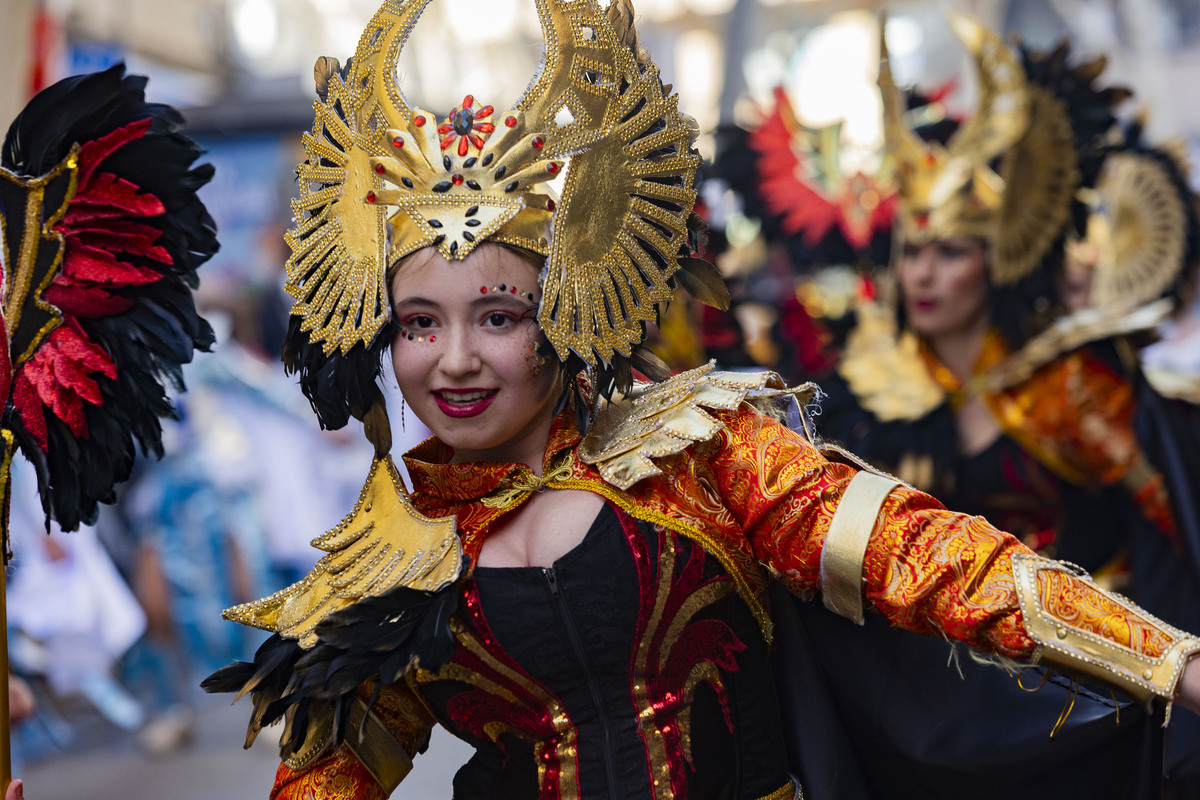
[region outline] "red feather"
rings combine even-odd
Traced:
[[[114,152],[129,143],[143,138],[150,127],[152,121],[148,118],[120,127],[107,135],[85,143],[81,146],[79,156],[78,191],[82,193],[88,185],[95,170],[101,162]]]
[[[97,373],[116,379],[117,369],[106,351],[88,340],[87,336],[75,321],[65,319],[62,325],[55,329],[18,372],[14,398],[27,428],[34,433],[43,449],[47,446],[45,435],[44,406],[66,423],[75,436],[82,438],[88,436],[83,402],[99,405],[102,401],[100,390],[92,375]]]

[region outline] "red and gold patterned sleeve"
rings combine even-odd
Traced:
[[[270,796],[271,800],[381,800],[388,797],[411,768],[413,756],[426,749],[434,720],[411,687],[402,682],[383,688],[367,716],[366,723],[361,723],[366,702],[360,702],[350,713],[348,728],[356,730],[362,725],[363,737],[336,748],[313,763],[304,765],[281,764]],[[373,684],[364,684],[359,690],[360,700],[365,701],[373,692]]]
[[[759,559],[777,573],[796,595],[826,595],[838,576],[827,574],[846,567],[829,561],[827,550],[843,546],[830,538],[846,537],[846,518],[857,515],[861,544],[850,585],[893,625],[929,635],[941,635],[993,653],[1020,660],[1040,658],[1061,663],[1070,660],[1065,641],[1081,652],[1095,651],[1097,641],[1111,645],[1113,654],[1130,659],[1105,679],[1126,687],[1130,676],[1141,687],[1168,696],[1183,660],[1200,644],[1139,610],[1125,599],[1097,588],[1089,579],[1036,555],[1012,536],[995,529],[982,518],[949,512],[929,495],[827,459],[805,439],[771,419],[750,411],[725,413],[723,440],[711,463],[727,504],[739,521]],[[871,478],[879,492],[863,512],[863,478]]]
[[[280,764],[269,800],[384,800],[387,796],[383,789],[358,758],[344,745],[314,764],[301,770],[292,770],[285,764]]]

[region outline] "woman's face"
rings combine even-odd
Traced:
[[[400,329],[391,350],[398,385],[411,409],[444,443],[455,449],[454,460],[521,462],[540,466],[558,395],[558,363],[551,357],[544,364],[536,352],[541,337],[536,321],[537,301],[540,297],[537,268],[518,254],[499,245],[483,244],[462,261],[449,262],[435,248],[422,249],[402,263],[391,283],[393,308]]]
[[[926,338],[957,334],[985,326],[988,320],[988,285],[984,245],[976,239],[957,237],[933,242],[923,246],[906,246],[899,263],[898,275],[907,319],[916,332]]]

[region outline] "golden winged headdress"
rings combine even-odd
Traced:
[[[366,27],[353,59],[343,67],[331,59],[318,60],[316,121],[303,140],[308,159],[299,166],[300,197],[292,202],[296,225],[288,232],[287,289],[296,300],[284,358],[328,427],[340,427],[349,413],[362,418],[379,399],[365,378],[384,343],[380,333],[391,315],[386,283],[389,269],[418,248],[434,247],[449,260],[462,260],[484,240],[516,245],[545,257],[538,322],[558,358],[618,379],[655,360],[639,349],[660,304],[671,299],[677,281],[707,303],[728,302],[716,268],[690,256],[689,234],[699,157],[691,148],[696,129],[637,40],[630,0],[616,0],[604,11],[595,0],[535,0],[545,39],[543,66],[513,108],[502,109],[469,95],[443,118],[409,103],[397,79],[396,59],[429,0],[387,0]],[[331,372],[341,376],[344,387],[328,385]],[[562,177],[561,196],[548,183]],[[349,360],[344,370],[329,362]]]
[[[1087,194],[1089,213],[1084,231],[1067,241],[1068,266],[1088,271],[1089,285],[1088,307],[1128,309],[1177,293],[1189,272],[1195,272],[1199,230],[1196,200],[1188,185],[1189,166],[1181,141],[1154,147],[1142,143],[1142,122],[1132,125],[1104,160],[1094,191]]]
[[[989,245],[991,278],[998,287],[1016,284],[1037,270],[1049,252],[1058,246],[1072,219],[1072,209],[1079,189],[1094,179],[1086,160],[1113,123],[1109,108],[1129,95],[1124,89],[1095,90],[1092,85],[1106,65],[1102,57],[1068,68],[1066,44],[1047,54],[1012,48],[998,35],[971,18],[951,12],[948,22],[973,58],[979,79],[980,95],[978,111],[958,128],[945,144],[925,140],[906,123],[902,98],[893,81],[886,46],[881,43],[880,87],[883,100],[886,149],[895,169],[899,193],[898,227],[903,240],[917,244],[959,236],[982,239]]]

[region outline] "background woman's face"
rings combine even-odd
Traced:
[[[393,310],[400,329],[392,347],[392,359],[400,389],[412,410],[441,440],[455,450],[455,460],[515,461],[531,452],[542,453],[557,398],[558,370],[555,358],[543,360],[535,353],[541,336],[535,319],[539,297],[538,270],[522,256],[502,246],[483,244],[462,261],[449,262],[433,248],[417,252],[401,265],[391,283]]]
[[[958,237],[932,242],[921,247],[907,246],[899,261],[898,276],[907,320],[917,333],[927,338],[957,334],[985,326],[988,321],[988,285],[985,248],[980,241],[966,237]]]

